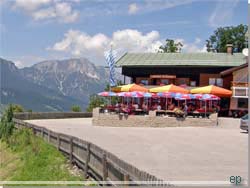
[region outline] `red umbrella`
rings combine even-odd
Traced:
[[[111,96],[117,96],[117,94],[113,92],[102,92],[97,94],[100,96],[106,97]]]
[[[132,93],[132,97],[136,98],[140,98],[144,96],[144,92],[136,91],[134,92],[130,92]]]
[[[203,95],[201,94],[194,94],[192,95],[196,98],[194,99],[201,99]]]

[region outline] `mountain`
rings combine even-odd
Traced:
[[[14,103],[22,105],[26,109],[31,109],[34,111],[69,111],[71,106],[75,104],[79,105],[83,108],[85,108],[87,104],[87,100],[81,100],[68,96],[66,96],[51,88],[45,86],[41,84],[37,84],[33,81],[36,79],[31,79],[31,77],[23,75],[25,70],[21,70],[17,68],[13,62],[0,58],[1,76],[0,84],[1,107],[10,103]]]
[[[108,70],[103,66],[97,66],[85,58],[79,59],[57,60],[45,61],[41,62],[34,65],[30,67],[24,68],[20,70],[23,77],[38,85],[43,86],[56,91],[61,94],[65,96],[69,96],[77,99],[82,101],[83,103],[87,103],[90,95],[95,94],[103,90],[108,82]]]

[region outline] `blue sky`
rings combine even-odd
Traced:
[[[60,0],[0,0],[1,12],[1,21],[0,25],[1,33],[1,50],[0,56],[14,61],[20,67],[29,66],[40,61],[51,59],[60,59],[76,57],[85,57],[97,64],[105,64],[103,52],[109,48],[111,44],[117,51],[119,56],[125,52],[155,52],[159,45],[163,44],[166,38],[171,38],[184,43],[183,52],[204,52],[205,41],[213,32],[217,27],[243,24],[247,24],[247,0],[148,0],[127,0],[71,0],[66,1]]]

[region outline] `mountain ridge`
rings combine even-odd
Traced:
[[[87,107],[89,96],[97,93],[103,90],[108,82],[108,70],[101,66],[97,66],[85,58],[77,59],[53,60],[43,61],[35,64],[29,67],[17,68],[13,62],[0,58],[1,66],[1,104],[16,103],[23,105],[26,109],[30,109],[38,111],[69,111],[71,105],[80,105],[83,110]]]

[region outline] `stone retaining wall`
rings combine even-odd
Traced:
[[[167,117],[156,116],[156,112],[154,111],[150,111],[148,116],[131,115],[127,116],[118,114],[111,114],[99,113],[99,108],[95,108],[93,111],[93,120],[92,118],[93,125],[98,126],[102,126],[123,127],[186,127],[190,126],[193,127],[216,126],[217,124],[217,114],[211,114],[209,119],[205,118],[195,118],[189,117],[185,118]]]

